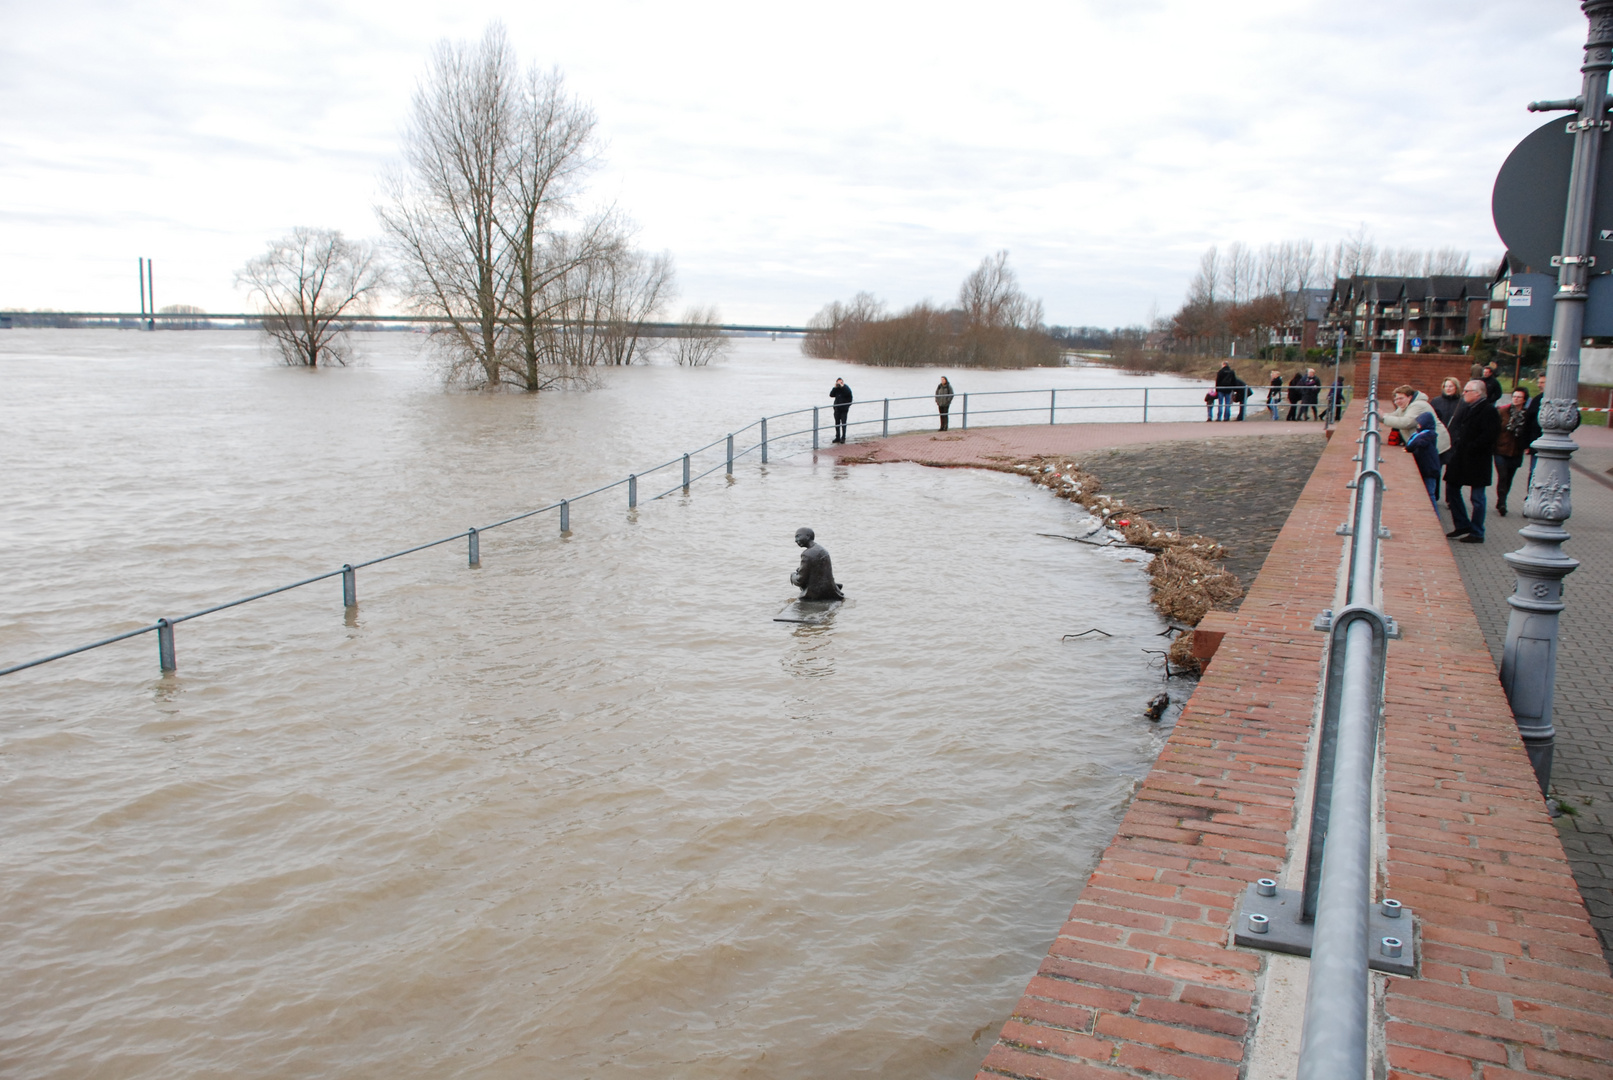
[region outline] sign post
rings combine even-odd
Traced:
[[[1524,506],[1523,547],[1504,556],[1517,575],[1501,665],[1501,679],[1543,796],[1548,796],[1554,746],[1553,701],[1564,578],[1580,565],[1561,549],[1569,535],[1563,527],[1571,515],[1570,455],[1578,448],[1569,435],[1578,423],[1578,372],[1589,282],[1595,259],[1591,253],[1599,160],[1608,123],[1606,97],[1610,70],[1613,66],[1613,0],[1582,0],[1590,28],[1584,53],[1582,92],[1577,101],[1544,103],[1530,108],[1571,109],[1577,114],[1566,126],[1573,145],[1560,254],[1550,260],[1559,269],[1545,385],[1539,407],[1540,436],[1533,445],[1536,457]]]

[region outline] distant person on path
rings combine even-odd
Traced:
[[[1437,519],[1438,513],[1438,494],[1440,481],[1441,465],[1437,448],[1437,437],[1435,429],[1439,422],[1431,409],[1417,414],[1413,422],[1414,433],[1406,440],[1405,450],[1413,454]]]
[[[1462,405],[1463,397],[1460,383],[1454,378],[1448,377],[1442,381],[1442,394],[1432,399],[1431,405],[1441,423],[1450,428],[1452,418],[1458,406]]]
[[[949,409],[954,397],[954,392],[947,378],[943,376],[936,388],[935,399],[939,414],[939,430],[943,432],[948,431]]]
[[[1503,388],[1496,374],[1496,367],[1492,364],[1483,367],[1481,378],[1486,387],[1486,401],[1494,406],[1503,396]]]
[[[1462,396],[1463,404],[1457,409],[1449,426],[1453,445],[1445,474],[1447,506],[1451,513],[1453,528],[1446,536],[1466,543],[1483,543],[1488,488],[1491,482],[1493,453],[1500,431],[1501,421],[1496,409],[1483,399],[1487,388],[1481,379],[1473,379],[1464,386]],[[1462,490],[1468,488],[1471,514],[1464,508]]]
[[[1215,377],[1216,392],[1218,401],[1216,419],[1220,421],[1230,421],[1230,405],[1235,387],[1240,380],[1228,361],[1224,360]]]
[[[1334,381],[1329,385],[1328,404],[1328,411],[1333,422],[1337,423],[1341,420],[1344,407],[1344,390],[1340,379],[1335,375]]]
[[[1508,403],[1497,408],[1501,429],[1494,448],[1496,507],[1498,514],[1503,517],[1508,516],[1507,501],[1515,474],[1521,465],[1525,447],[1524,436],[1527,429],[1529,396],[1527,391],[1521,387],[1514,390]]]
[[[1283,395],[1283,381],[1280,371],[1272,370],[1267,392],[1266,403],[1270,413],[1272,421],[1277,421],[1279,417],[1279,408]]]
[[[1218,391],[1212,388],[1205,394],[1206,414],[1206,422],[1213,422],[1215,418],[1214,413],[1219,396]]]
[[[1304,394],[1302,378],[1302,374],[1296,371],[1288,380],[1287,398],[1289,405],[1286,419],[1291,422],[1299,419],[1299,410]]]
[[[842,444],[846,442],[849,410],[853,397],[850,387],[841,379],[837,378],[829,394],[834,402],[833,413],[836,434],[831,442]]]
[[[1234,373],[1235,383],[1233,387],[1233,395],[1237,403],[1238,409],[1236,420],[1240,423],[1246,419],[1247,400],[1251,391],[1249,385],[1239,376]]]
[[[1304,387],[1299,414],[1299,419],[1320,419],[1319,402],[1320,388],[1321,384],[1314,368],[1308,368],[1300,383]]]

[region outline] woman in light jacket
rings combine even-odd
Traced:
[[[1393,391],[1395,411],[1382,415],[1384,424],[1399,431],[1403,442],[1409,442],[1410,437],[1418,431],[1417,416],[1425,412],[1434,414],[1437,451],[1442,464],[1448,462],[1451,440],[1449,432],[1426,396],[1408,385],[1401,385]]]

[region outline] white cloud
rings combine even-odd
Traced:
[[[1452,0],[1211,4],[1191,1],[907,5],[831,2],[810,6],[541,2],[506,11],[480,0],[455,5],[204,3],[9,5],[0,56],[0,306],[112,309],[135,306],[135,257],[156,259],[158,301],[238,308],[232,273],[272,235],[304,222],[373,236],[377,175],[394,154],[414,81],[437,37],[476,37],[489,19],[502,16],[523,59],[562,67],[573,90],[596,106],[608,147],[594,190],[639,220],[645,245],[673,251],[687,301],[718,304],[728,318],[801,323],[826,300],[869,288],[896,303],[947,296],[982,255],[1003,246],[1055,322],[1111,324],[1140,320],[1152,302],[1174,307],[1203,246],[1232,240],[1335,239],[1364,221],[1384,245],[1462,247],[1489,258],[1500,252],[1488,216],[1490,183],[1508,149],[1542,120],[1523,111],[1527,100],[1576,94],[1584,18],[1569,0]]]

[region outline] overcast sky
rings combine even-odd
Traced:
[[[773,5],[750,3],[364,2],[35,2],[0,0],[0,309],[137,310],[136,257],[155,259],[157,301],[240,311],[233,272],[272,237],[302,223],[374,238],[378,175],[395,159],[413,88],[436,39],[478,37],[489,20],[502,19],[522,60],[561,69],[571,90],[597,110],[607,158],[590,191],[635,218],[643,246],[673,254],[683,304],[717,304],[728,321],[802,323],[826,301],[867,289],[895,304],[954,297],[959,280],[986,254],[1005,247],[1029,292],[1044,299],[1049,323],[1120,325],[1176,309],[1203,248],[1232,241],[1335,240],[1364,223],[1383,246],[1456,246],[1489,263],[1501,253],[1488,212],[1494,174],[1514,142],[1544,121],[1523,109],[1530,99],[1576,95],[1586,21],[1572,0],[1091,0]]]

